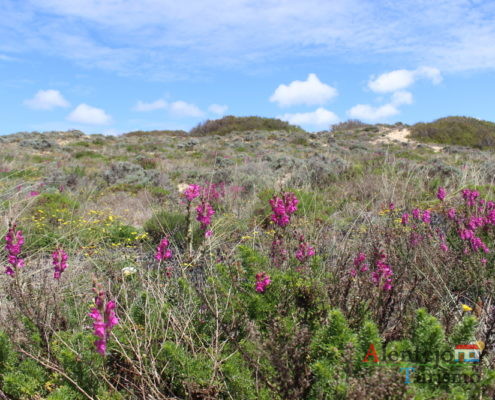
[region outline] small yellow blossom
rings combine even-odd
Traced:
[[[464,312],[468,312],[472,311],[472,308],[465,304],[462,304],[461,307]]]

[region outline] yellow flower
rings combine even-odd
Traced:
[[[462,304],[461,307],[464,312],[467,312],[472,311],[472,308],[465,304]]]

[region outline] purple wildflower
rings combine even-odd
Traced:
[[[446,192],[445,188],[441,187],[440,186],[437,192],[437,197],[440,201],[444,201],[444,200],[446,196]]]
[[[450,209],[449,209],[447,213],[447,217],[452,220],[454,220],[456,217],[456,209],[452,208]]]
[[[22,250],[22,247],[24,243],[24,238],[21,231],[16,230],[16,224],[11,225],[5,237],[6,244],[5,249],[8,255],[8,264],[11,264],[6,266],[5,273],[8,275],[12,276],[15,274],[15,270],[24,266],[24,260],[21,258],[19,256]]]
[[[421,217],[422,221],[427,224],[431,222],[431,214],[429,210],[424,210]]]
[[[93,320],[93,334],[98,338],[94,343],[96,351],[102,355],[106,355],[107,342],[110,332],[114,326],[118,324],[119,320],[115,314],[116,304],[114,300],[106,301],[106,295],[104,291],[94,288],[96,294],[95,303],[96,307],[91,309],[89,315]]]
[[[202,200],[201,204],[199,204],[196,208],[197,217],[197,221],[199,221],[201,225],[201,229],[206,230],[206,229],[211,223],[211,218],[215,213],[215,211],[208,201]]]
[[[270,278],[266,273],[262,272],[263,273],[257,273],[256,276],[255,290],[259,293],[263,293],[266,289],[271,283],[272,282]]]
[[[307,261],[310,257],[315,255],[315,251],[314,247],[309,246],[304,240],[302,236],[298,249],[296,250],[295,257],[302,263],[306,263]]]
[[[201,192],[201,188],[199,185],[195,184],[190,184],[189,187],[184,190],[183,194],[189,202],[200,196]]]
[[[281,227],[287,226],[290,222],[291,215],[297,210],[297,206],[299,201],[293,193],[289,192],[283,194],[282,198],[275,196],[269,201],[272,208],[271,220]]]
[[[155,259],[159,261],[163,261],[168,259],[172,257],[172,252],[170,248],[169,247],[169,241],[167,237],[166,237],[162,239],[157,247],[155,255]]]
[[[409,222],[410,215],[408,213],[404,213],[402,216],[402,217],[401,221],[403,226],[406,226]]]
[[[60,279],[62,273],[68,266],[67,262],[68,258],[68,256],[65,251],[61,249],[57,249],[52,255],[52,264],[54,267],[54,279]]]
[[[373,270],[372,277],[372,281],[378,286],[381,282],[383,291],[388,291],[392,289],[392,278],[393,273],[392,269],[390,265],[386,263],[387,256],[383,253],[379,253],[377,261],[375,262],[376,268],[374,272]]]
[[[479,196],[479,192],[475,190],[465,189],[463,190],[462,191],[462,195],[465,201],[468,206],[474,206],[476,203],[476,201]]]

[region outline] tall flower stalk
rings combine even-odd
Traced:
[[[114,326],[118,324],[119,320],[116,315],[115,311],[116,307],[116,303],[112,300],[108,301],[106,294],[102,289],[100,284],[95,284],[93,290],[95,293],[95,307],[93,307],[88,315],[93,319],[93,333],[97,338],[94,343],[97,352],[102,355],[106,355],[107,343],[110,333]]]
[[[58,249],[53,253],[52,254],[52,264],[54,267],[54,279],[60,279],[62,273],[68,266],[67,262],[68,260],[68,256],[66,252],[62,249]]]
[[[13,276],[16,270],[24,266],[24,260],[20,256],[24,242],[22,231],[16,229],[16,225],[12,224],[9,229],[5,237],[6,244],[5,249],[7,253],[7,262],[8,264],[5,268],[5,273],[8,275]]]

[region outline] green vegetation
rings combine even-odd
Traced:
[[[189,132],[191,136],[224,135],[226,135],[232,132],[243,132],[256,130],[271,131],[304,132],[301,128],[290,124],[284,121],[278,119],[258,117],[254,116],[246,117],[225,116],[223,118],[215,120],[208,120],[198,125]]]
[[[183,136],[187,135],[187,132],[182,130],[159,130],[145,131],[139,130],[137,131],[132,131],[124,134],[123,136],[130,137],[150,137],[171,136]]]
[[[411,127],[411,137],[417,140],[430,143],[435,143],[473,147],[480,149],[493,149],[495,146],[495,123],[468,117],[445,117],[429,123],[418,123]]]
[[[194,136],[179,131],[134,132],[113,138],[76,132],[21,133],[0,138],[0,284],[0,400],[131,400],[138,399],[233,400],[352,400],[371,399],[472,400],[495,398],[495,189],[493,152],[451,145],[438,152],[428,144],[388,142],[386,135],[403,125],[370,125],[355,121],[344,122],[327,131],[309,134],[278,120],[228,117],[199,125]],[[452,362],[458,344],[479,345],[480,363]],[[407,385],[405,367],[416,367]],[[379,363],[369,352],[373,344]],[[51,144],[42,148],[35,143]]]

